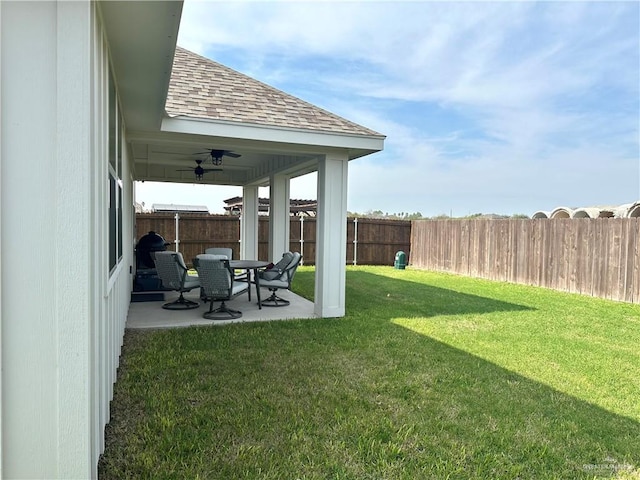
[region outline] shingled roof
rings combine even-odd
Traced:
[[[225,66],[177,46],[175,54],[169,89],[165,108],[168,115],[172,117],[183,116],[194,118],[259,125],[353,135],[384,136],[379,133],[350,121],[256,80]]]

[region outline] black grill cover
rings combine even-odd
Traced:
[[[137,268],[148,268],[152,269],[155,268],[155,262],[151,256],[151,252],[164,251],[170,243],[166,242],[165,239],[154,231],[150,231],[139,239],[136,248],[136,252]]]

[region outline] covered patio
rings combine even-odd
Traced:
[[[136,76],[121,82],[133,170],[133,180],[214,185],[242,186],[242,202],[240,259],[258,259],[258,187],[269,187],[269,258],[259,259],[273,261],[290,249],[290,180],[317,171],[317,217],[316,284],[314,314],[319,317],[339,317],[344,315],[344,283],[346,256],[346,228],[348,161],[382,150],[385,136],[352,122],[183,48],[176,47],[172,65],[157,65],[165,69],[170,68],[171,74],[166,97],[157,91],[156,101],[166,101],[160,124],[154,128],[149,122],[158,118],[146,118],[139,109],[128,114],[126,105],[136,105],[133,100],[149,90],[149,80]],[[124,66],[131,53],[131,42],[126,42],[126,52],[115,48],[115,68],[118,78],[132,71]],[[138,237],[145,232],[135,232]]]
[[[209,304],[199,300],[197,290],[190,291],[184,295],[187,299],[200,302],[200,308],[182,311],[161,309],[163,303],[175,300],[179,295],[175,292],[165,292],[165,300],[160,300],[145,302],[131,302],[126,323],[126,329],[177,328],[181,327],[211,325],[226,325],[232,323],[261,322],[277,320],[317,318],[314,312],[314,303],[290,291],[282,292],[281,296],[290,301],[290,305],[282,307],[264,307],[259,309],[256,301],[254,288],[252,285],[252,300],[248,300],[247,295],[240,295],[225,303],[231,308],[242,312],[242,317],[237,319],[221,320],[210,320],[203,318],[202,314],[209,309]],[[265,288],[261,288],[261,297],[266,299],[270,292]]]

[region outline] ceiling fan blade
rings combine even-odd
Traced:
[[[211,157],[216,158],[222,158],[223,156],[227,156],[236,158],[242,156],[229,150],[222,150],[212,149],[210,152]]]
[[[238,154],[229,150],[215,149],[211,149],[198,152],[192,153],[192,155],[207,155],[213,158],[221,158],[224,156],[228,156],[234,158],[241,157],[241,154]]]
[[[221,168],[202,168],[203,172],[207,173],[208,172],[216,172],[223,171],[223,169]],[[181,169],[177,169],[174,171],[186,171],[193,172],[195,171],[197,167],[193,167],[193,168]]]

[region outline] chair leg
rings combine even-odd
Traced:
[[[242,317],[242,312],[237,310],[232,309],[226,306],[225,300],[221,304],[217,309],[213,309],[213,301],[212,299],[209,311],[204,313],[203,316],[204,318],[214,320],[221,320],[234,319]]]
[[[185,310],[198,308],[200,303],[192,301],[188,299],[184,298],[183,294],[181,291],[179,298],[172,302],[165,303],[161,308],[172,310]]]
[[[266,299],[261,301],[262,306],[267,306],[276,307],[287,306],[291,302],[276,295],[276,289],[269,289],[272,293],[271,296]]]

